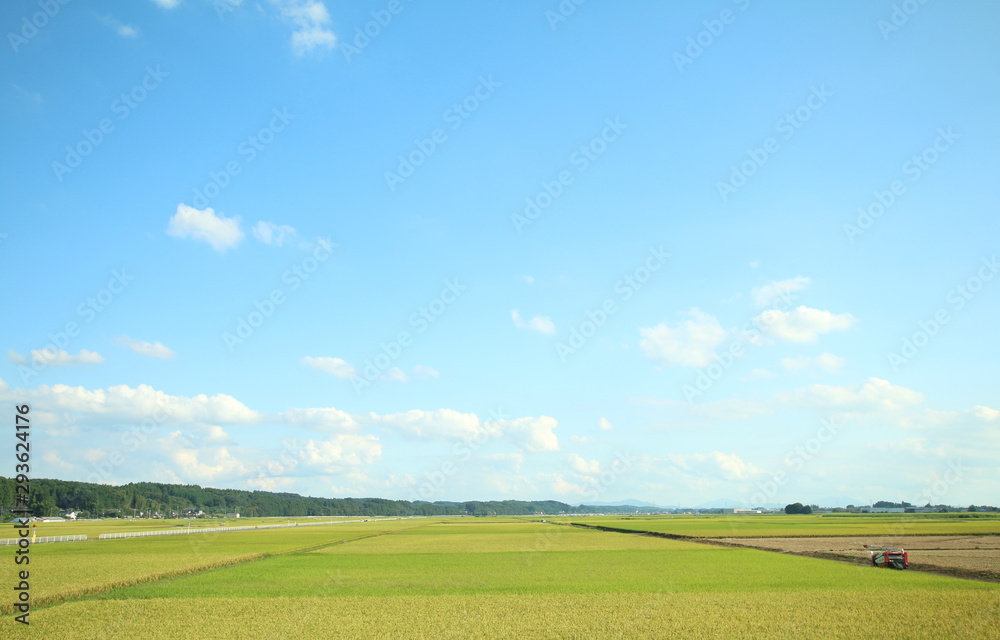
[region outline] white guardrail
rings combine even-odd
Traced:
[[[36,537],[33,541],[30,537],[24,538],[32,544],[55,542],[68,542],[87,541],[87,536],[82,534],[80,535],[56,536],[50,536]],[[18,545],[21,538],[11,538],[7,539],[0,539],[0,546],[7,546]]]
[[[366,520],[341,520],[332,522],[315,522],[284,524],[269,524],[249,526],[233,526],[202,528],[187,528],[167,530],[107,533],[100,534],[99,540],[156,536],[183,535],[203,533],[231,532],[311,526],[329,525],[359,522],[365,522]],[[378,521],[410,519],[408,516],[398,518],[382,518],[378,520],[367,520],[368,521]]]
[[[108,533],[100,534],[98,539],[103,540],[155,536],[182,535],[204,533],[246,531],[350,523],[370,521],[369,522],[418,518],[423,516],[372,519],[342,520],[331,522],[305,522],[286,524],[271,524],[198,528],[187,528],[167,530]],[[84,534],[78,535],[52,536],[36,537],[33,541],[30,537],[26,539],[32,544],[59,542],[70,542],[87,541],[88,537]],[[0,539],[0,546],[17,546],[22,538]]]

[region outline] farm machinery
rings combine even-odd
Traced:
[[[908,569],[908,555],[906,551],[902,549],[868,545],[863,546],[870,551],[872,566],[897,569]]]

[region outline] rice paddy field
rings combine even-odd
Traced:
[[[693,541],[605,531],[518,519],[484,518],[429,518],[257,531],[32,546],[33,605],[29,630],[14,623],[8,607],[0,624],[0,637],[7,638],[416,638],[946,638],[996,638],[1000,622],[1000,584],[913,572],[893,571],[749,548],[714,546]]]
[[[728,537],[787,537],[866,536],[879,537],[921,535],[1000,535],[1000,514],[980,514],[952,513],[948,514],[867,514],[773,515],[619,516],[556,517],[549,520],[640,531],[652,531],[699,538]]]

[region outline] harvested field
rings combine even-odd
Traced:
[[[812,556],[839,556],[843,558],[867,561],[870,553],[862,546],[866,544],[905,548],[908,554],[911,569],[967,577],[1000,581],[1000,536],[982,536],[831,537],[793,538],[719,538],[714,541],[729,545],[749,547]]]

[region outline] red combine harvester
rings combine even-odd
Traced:
[[[878,546],[863,545],[870,551],[871,556],[872,566],[887,568],[904,569],[908,569],[908,555],[903,549]]]

